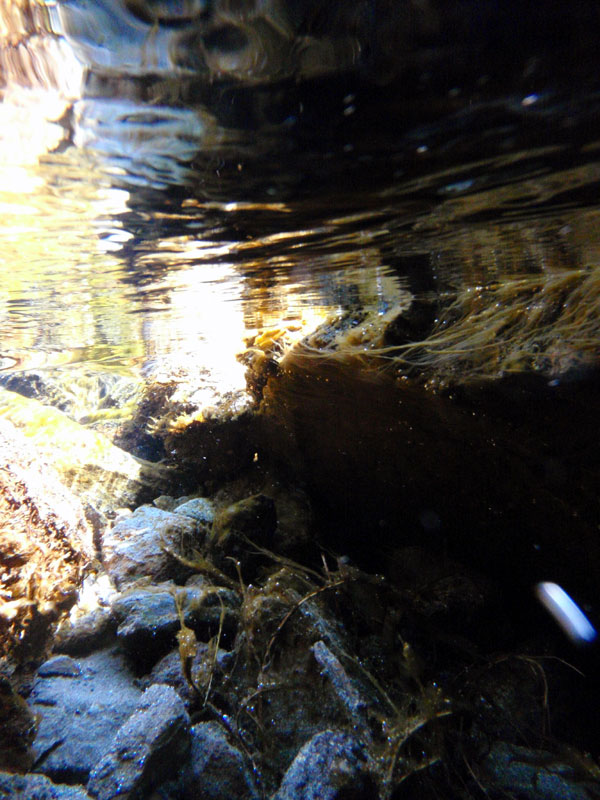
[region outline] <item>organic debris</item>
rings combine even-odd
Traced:
[[[443,298],[436,296],[414,298],[411,305],[392,307],[383,313],[379,309],[367,307],[331,317],[301,341],[285,348],[279,340],[266,339],[258,348],[254,343],[242,358],[250,369],[250,384],[258,397],[268,377],[289,364],[309,364],[311,359],[324,359],[397,373],[421,382],[472,382],[484,379],[496,379],[511,373],[537,372],[553,378],[597,365],[600,354],[600,268],[591,266],[571,269],[549,269],[533,276],[510,277],[482,285],[466,285],[456,292],[447,290]]]

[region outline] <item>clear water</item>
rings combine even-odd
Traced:
[[[425,305],[438,317],[415,328],[415,337],[431,335],[430,346],[411,363],[450,376],[460,389],[427,394],[418,387],[408,421],[397,415],[402,387],[365,382],[361,386],[313,381],[296,404],[313,460],[305,460],[315,496],[328,501],[342,541],[354,524],[363,549],[398,528],[442,548],[456,537],[460,557],[499,574],[519,620],[535,581],[560,580],[598,624],[597,585],[600,573],[597,422],[600,338],[600,95],[593,62],[580,69],[574,48],[550,41],[550,67],[529,72],[527,53],[521,51],[507,80],[487,81],[477,64],[456,84],[426,75],[426,66],[409,72],[409,80],[371,81],[339,72],[298,81],[187,80],[139,71],[150,47],[161,70],[165,39],[144,29],[136,43],[120,39],[118,48],[89,50],[103,68],[88,74],[82,95],[72,103],[45,87],[5,91],[0,107],[0,386],[39,377],[43,398],[91,425],[112,380],[123,405],[130,409],[148,383],[180,381],[187,394],[208,385],[210,397],[245,386],[244,368],[236,357],[257,333],[301,339],[327,320],[366,310],[375,318]],[[536,31],[526,28],[518,45],[504,53],[506,64]],[[68,64],[71,93],[79,91],[75,61]],[[595,28],[590,28],[587,54],[598,51]],[[138,63],[118,70],[136,48]],[[590,710],[599,687],[592,677]],[[513,384],[511,373],[535,380]],[[102,20],[89,32],[103,36]]]

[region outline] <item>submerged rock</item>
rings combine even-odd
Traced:
[[[108,429],[127,417],[132,412],[135,402],[139,400],[141,388],[140,380],[79,365],[75,371],[72,367],[67,371],[61,370],[33,370],[0,375],[0,386],[6,389],[60,410],[79,423]]]
[[[218,688],[219,683],[222,679],[226,680],[235,661],[235,653],[220,649],[214,650],[214,646],[198,641],[195,646],[195,654],[185,666],[179,649],[173,650],[157,662],[150,673],[144,680],[149,685],[156,683],[172,686],[182,699],[188,710],[204,701],[210,688]]]
[[[175,645],[176,635],[180,629],[182,618],[186,627],[193,630],[199,640],[207,640],[221,629],[223,636],[230,638],[237,625],[239,597],[229,589],[213,586],[201,576],[193,576],[184,588],[169,582],[146,587],[134,588],[116,597],[112,605],[112,612],[118,623],[117,638],[140,666],[153,663],[167,650]]]
[[[198,498],[187,499],[182,502],[176,501],[172,509],[175,513],[190,517],[203,525],[211,525],[214,520],[215,512],[213,503],[207,498],[197,497]]]
[[[224,681],[216,690],[229,699],[234,709],[241,704],[246,716],[241,716],[247,731],[258,738],[261,750],[270,753],[264,768],[263,778],[273,789],[300,749],[311,738],[333,726],[340,730],[352,729],[366,740],[370,739],[368,711],[381,710],[380,700],[347,654],[352,649],[344,631],[327,606],[327,601],[345,603],[345,594],[335,594],[335,585],[317,590],[307,588],[305,582],[284,569],[274,573],[262,587],[248,587],[242,605],[242,620],[234,651],[238,655],[231,681]],[[231,687],[235,687],[235,696],[231,697]],[[317,599],[322,592],[323,603]]]
[[[75,621],[67,620],[58,628],[54,642],[54,651],[74,656],[84,655],[108,645],[116,633],[117,623],[109,608],[99,607],[79,617]]]
[[[598,785],[591,774],[585,776],[572,766],[561,762],[555,755],[546,751],[536,750],[503,742],[496,742],[483,762],[486,784],[512,796],[517,796],[526,800],[587,800],[600,795]]]
[[[176,580],[185,579],[193,570],[181,563],[172,553],[184,555],[187,550],[199,546],[203,541],[198,523],[189,516],[174,513],[151,506],[140,506],[129,516],[121,517],[103,537],[101,547],[103,564],[114,582],[120,589],[140,578],[146,577],[156,581],[172,578]]]
[[[4,773],[0,773],[0,800],[90,800],[90,796],[80,787],[53,783],[47,776],[32,774],[23,775]]]
[[[368,735],[367,730],[366,717],[368,705],[366,696],[362,694],[360,688],[344,668],[341,662],[332,652],[323,641],[317,641],[310,649],[320,669],[320,675],[326,679],[339,701],[340,705],[353,721],[353,729]]]
[[[277,523],[275,504],[271,498],[263,494],[257,494],[246,498],[219,510],[215,517],[209,539],[209,549],[211,557],[221,569],[231,571],[232,560],[243,566],[245,580],[249,581],[254,579],[258,563],[265,559],[256,552],[256,547],[272,549]]]
[[[27,439],[22,431],[18,430],[6,419],[2,419],[0,409],[0,659],[15,661],[36,660],[42,658],[51,638],[55,624],[76,601],[78,586],[87,565],[94,555],[91,528],[85,518],[83,507],[75,495],[60,482],[53,470]]]
[[[263,546],[267,546],[271,544],[277,521],[275,505],[272,499],[262,494],[258,494],[243,499],[219,512],[215,519],[212,531],[212,538],[216,544],[223,548],[231,537],[246,537]]]
[[[57,409],[0,387],[0,416],[10,422],[22,433],[41,459],[51,465],[62,483],[78,496],[83,502],[102,515],[111,513],[118,507],[132,507],[149,496],[161,493],[170,483],[172,472],[163,465],[140,460],[114,445],[100,433],[82,426]]]
[[[64,655],[52,658],[41,667],[35,680],[29,700],[30,707],[39,720],[37,734],[33,747],[37,764],[36,769],[56,780],[85,783],[90,771],[108,751],[116,730],[135,709],[141,695],[123,657],[113,650],[105,650],[77,660]]]
[[[109,749],[92,770],[87,787],[89,794],[98,800],[111,800],[124,795],[128,797],[143,797],[148,791],[176,773],[185,761],[190,746],[189,717],[180,698],[171,687],[155,684],[144,692],[134,712],[118,730]]]
[[[303,746],[287,771],[278,790],[272,800],[346,800],[370,800],[378,795],[368,754],[365,749],[355,737],[341,731],[325,730],[314,737]]]
[[[216,723],[199,723],[191,728],[191,750],[189,763],[183,775],[181,783],[181,794],[176,795],[184,800],[196,800],[199,796],[206,800],[259,800],[260,796],[247,758],[240,749],[232,744],[221,726]]]

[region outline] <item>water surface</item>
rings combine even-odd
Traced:
[[[68,136],[57,122],[59,107],[46,108],[27,92],[3,103],[0,252],[0,326],[2,370],[71,369],[76,365],[137,374],[163,372],[191,362],[219,372],[225,387],[239,384],[242,372],[234,357],[254,331],[283,325],[307,332],[329,315],[364,305],[384,312],[422,295],[447,306],[459,292],[522,278],[544,282],[554,274],[582,270],[594,275],[598,268],[598,143],[595,136],[599,104],[594,93],[465,98],[449,94],[433,121],[415,122],[419,109],[408,100],[386,107],[384,97],[352,92],[334,83],[312,88],[322,106],[321,92],[340,105],[319,127],[314,115],[308,124],[287,119],[267,129],[227,128],[209,109],[160,106],[108,98],[78,101],[74,108],[74,129]],[[580,345],[590,361],[589,330],[585,337],[574,337],[561,357],[578,362]],[[587,295],[583,302],[597,305],[597,296]]]

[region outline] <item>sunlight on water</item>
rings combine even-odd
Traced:
[[[140,380],[167,380],[203,373],[213,392],[244,387],[243,367],[235,358],[252,336],[279,329],[288,345],[313,332],[324,320],[366,315],[371,326],[425,303],[432,318],[410,329],[412,339],[431,336],[426,348],[402,341],[394,355],[423,369],[434,365],[440,374],[494,377],[509,371],[532,370],[551,376],[597,363],[600,251],[598,193],[600,170],[596,137],[597,98],[594,93],[520,89],[493,94],[482,88],[393,96],[376,85],[360,88],[333,74],[311,87],[283,82],[269,55],[277,52],[282,70],[293,68],[276,47],[296,36],[291,17],[276,15],[277,4],[229,18],[232,25],[255,27],[267,61],[259,68],[239,36],[240,51],[204,50],[205,66],[182,64],[177,19],[152,20],[113,0],[92,14],[69,3],[39,5],[37,26],[52,28],[52,37],[31,36],[26,50],[2,50],[6,88],[0,110],[0,366],[5,373],[67,367],[74,381],[78,368],[121,373]],[[330,43],[326,35],[295,53],[307,78],[319,65],[325,72],[354,59],[350,37],[332,62],[322,59]],[[205,67],[217,83],[197,79]],[[236,84],[222,79],[230,74],[246,80]],[[272,26],[263,31],[263,10]],[[203,26],[196,8],[193,25]],[[357,335],[359,350],[369,346]]]

